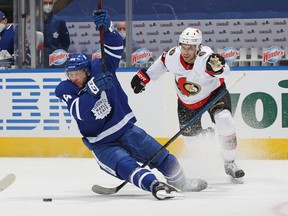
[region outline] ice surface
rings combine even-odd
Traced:
[[[165,216],[209,216],[269,216],[273,215],[280,216],[288,215],[288,161],[281,160],[277,161],[267,160],[239,160],[238,164],[246,171],[245,183],[243,185],[231,184],[224,172],[222,161],[215,158],[215,162],[195,157],[192,161],[189,157],[183,157],[181,161],[187,174],[192,177],[202,177],[206,179],[212,188],[201,192],[185,193],[183,198],[160,201],[156,200],[151,194],[128,184],[116,194],[106,196],[94,194],[91,190],[93,184],[111,187],[118,185],[122,182],[101,171],[93,158],[0,158],[0,179],[10,173],[15,173],[17,177],[13,185],[0,193],[0,216],[98,216],[102,215],[107,216],[142,216],[146,215]],[[43,202],[43,198],[52,198],[52,202]],[[153,170],[157,176],[162,177],[157,172]]]

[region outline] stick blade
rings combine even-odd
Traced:
[[[117,187],[115,188],[109,188],[103,187],[99,185],[93,185],[92,190],[95,193],[103,195],[109,195],[114,194],[118,192],[118,188]]]
[[[15,180],[16,178],[15,174],[9,174],[0,181],[0,191],[1,191],[5,189],[11,185]]]

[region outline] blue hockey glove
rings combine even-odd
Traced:
[[[106,72],[96,77],[92,77],[87,83],[85,86],[87,89],[89,94],[90,94],[93,96],[95,96],[100,92],[111,88],[113,84],[112,82],[112,78],[113,76],[111,73],[107,72]]]
[[[96,28],[96,30],[99,30],[101,25],[102,26],[104,27],[104,31],[105,33],[108,29],[110,32],[112,27],[111,23],[112,23],[110,19],[110,16],[106,10],[102,10],[102,9],[100,10],[94,10],[93,15],[93,20],[95,24]]]
[[[222,56],[216,53],[214,53],[209,56],[209,57],[206,64],[206,72],[210,75],[212,76],[222,74],[224,70],[225,62],[225,58]]]

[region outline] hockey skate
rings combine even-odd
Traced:
[[[160,182],[158,182],[156,186],[154,188],[152,192],[153,195],[156,199],[161,200],[169,199],[177,197],[181,197],[184,195],[182,195],[174,188],[164,183]]]
[[[235,161],[225,161],[224,166],[226,174],[230,176],[230,178],[233,183],[237,183],[241,184],[244,183],[243,176],[244,178],[245,172],[236,165]]]
[[[168,180],[168,184],[170,184],[183,192],[198,192],[203,190],[207,188],[208,184],[207,182],[201,179],[193,179],[185,178],[183,181],[175,183],[176,182],[169,182]]]

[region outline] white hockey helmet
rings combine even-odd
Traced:
[[[197,51],[199,47],[202,42],[202,33],[199,29],[187,27],[180,35],[179,38],[179,45],[183,43],[183,44],[196,45],[196,46]]]

